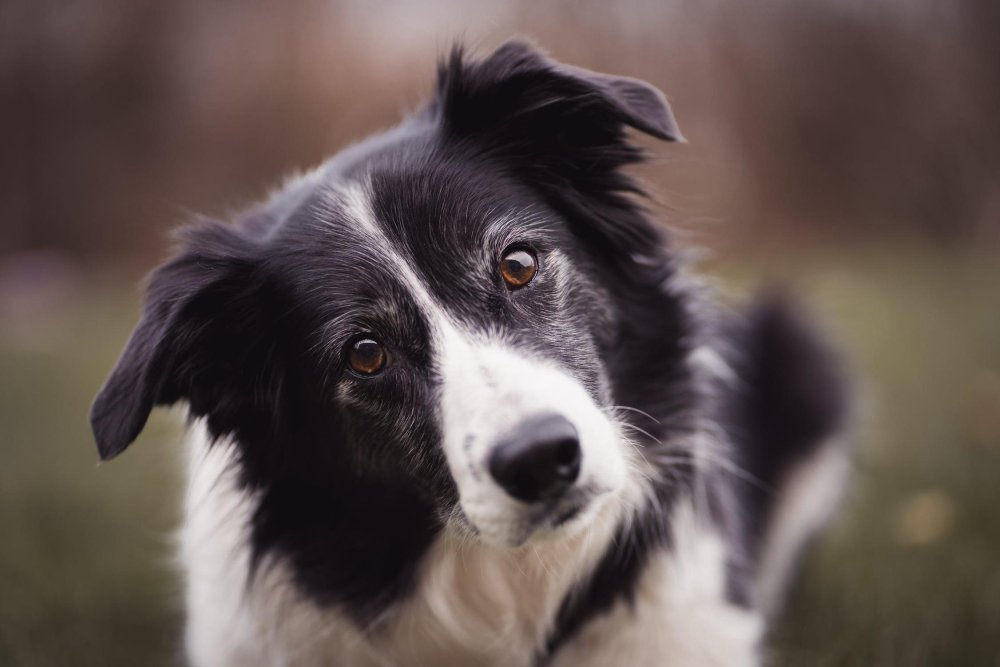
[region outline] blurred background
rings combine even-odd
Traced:
[[[1000,4],[993,0],[716,0],[511,2],[308,0],[245,3],[220,0],[0,0],[0,665],[152,665],[173,663],[179,654],[179,581],[170,555],[180,487],[177,415],[158,414],[129,455],[99,467],[85,414],[137,317],[141,276],[169,251],[168,231],[194,212],[224,217],[261,197],[290,170],[313,165],[349,142],[391,125],[426,99],[436,60],[457,39],[482,53],[515,33],[532,38],[561,61],[649,80],[667,92],[689,144],[650,147],[656,158],[640,170],[679,242],[704,249],[701,265],[735,301],[767,281],[782,280],[802,294],[850,356],[868,399],[857,481],[843,513],[812,554],[770,651],[774,665],[986,665],[1000,662],[1000,196]]]

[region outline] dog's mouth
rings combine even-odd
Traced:
[[[489,542],[501,544],[509,548],[518,548],[531,542],[554,541],[576,533],[586,527],[603,505],[608,490],[589,487],[581,487],[559,497],[524,508],[516,515],[503,522],[507,525],[501,531],[496,521],[490,522],[490,528],[480,527],[473,518],[461,511],[461,524],[473,534]]]
[[[521,544],[536,539],[540,541],[556,539],[573,534],[580,530],[585,529],[603,504],[603,498],[606,494],[604,490],[589,488],[581,488],[572,493],[530,513],[524,522]]]
[[[582,505],[575,505],[564,510],[554,517],[552,523],[553,527],[559,527],[567,523],[579,515],[579,514],[582,509]]]
[[[595,498],[599,494],[588,488],[580,488],[573,491],[551,501],[540,503],[538,507],[529,511],[526,523],[528,527],[534,530],[549,528],[553,529],[565,525],[580,515]]]

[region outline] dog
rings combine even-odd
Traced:
[[[848,386],[838,356],[786,297],[771,294],[740,312],[726,307],[692,271],[669,235],[651,220],[639,183],[623,170],[645,158],[628,131],[675,143],[683,139],[665,96],[647,82],[561,65],[523,41],[510,41],[479,60],[457,48],[440,63],[433,98],[400,125],[341,152],[228,224],[198,219],[180,234],[180,249],[150,277],[141,318],[92,408],[92,424],[102,461],[120,454],[140,434],[153,407],[185,402],[189,412],[189,480],[179,549],[186,576],[186,652],[193,665],[754,665],[803,548],[833,512],[850,475]]]

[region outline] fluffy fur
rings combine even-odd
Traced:
[[[846,478],[845,393],[836,362],[808,325],[781,299],[768,298],[743,315],[723,309],[684,270],[676,250],[636,199],[642,190],[622,169],[642,158],[626,127],[671,142],[682,138],[663,95],[646,83],[557,64],[522,42],[509,42],[481,61],[456,52],[441,65],[433,100],[396,128],[346,150],[230,224],[202,220],[183,232],[179,253],[152,275],[141,320],[91,411],[101,457],[117,456],[139,435],[153,406],[184,401],[191,412],[189,481],[181,551],[187,575],[187,652],[194,665],[567,665],[756,664],[767,617],[774,612],[804,543],[830,515]],[[571,485],[554,497],[519,501],[494,478],[489,457],[522,426],[553,414],[571,425],[581,462]],[[367,378],[348,368],[347,351],[359,335],[380,341],[389,357],[385,369]],[[497,264],[509,249],[526,249],[538,259],[532,282],[515,291],[503,282]]]

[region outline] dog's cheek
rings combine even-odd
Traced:
[[[401,387],[377,380],[362,380],[344,384],[338,390],[338,407],[344,427],[343,454],[348,464],[356,468],[357,474],[412,478],[427,485],[438,479],[443,457],[437,444],[440,439],[438,426],[435,422],[427,391],[416,387]]]
[[[544,315],[536,320],[535,335],[542,348],[542,355],[551,357],[586,389],[590,396],[598,405],[607,406],[611,399],[603,357],[609,340],[614,338],[615,329],[613,311],[608,294],[595,283],[585,264],[572,259],[570,253],[552,252],[546,267],[552,276],[540,312]]]

